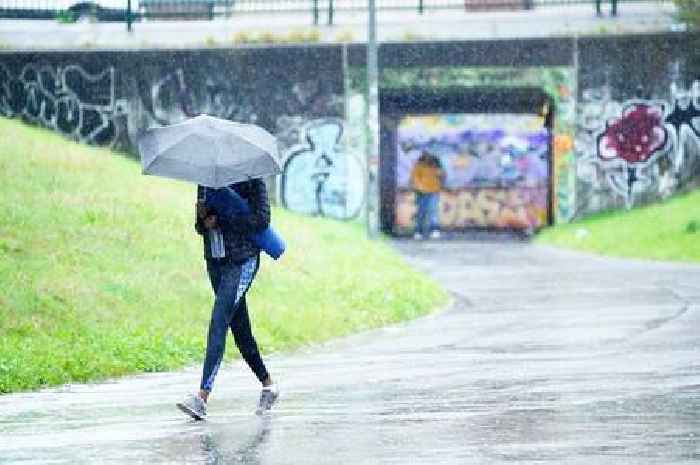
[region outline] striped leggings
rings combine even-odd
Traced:
[[[242,264],[238,264],[223,260],[207,260],[207,269],[212,286],[215,293],[215,299],[208,333],[207,346],[200,388],[210,392],[224,355],[227,335],[229,328],[233,334],[235,342],[243,358],[261,382],[269,376],[258,350],[257,344],[252,334],[246,301],[246,294],[259,268],[259,257],[255,256]]]

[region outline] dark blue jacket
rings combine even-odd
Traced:
[[[224,215],[217,215],[217,223],[223,234],[225,249],[225,259],[240,263],[258,254],[260,250],[251,239],[252,234],[265,230],[270,225],[270,207],[266,187],[264,181],[260,179],[251,180],[233,184],[229,187],[246,200],[250,209],[250,213],[232,216]],[[211,259],[211,251],[208,236],[203,224],[203,218],[196,217],[195,230],[204,237],[204,255],[207,260]],[[198,198],[203,198],[207,188],[198,185]],[[217,214],[216,210],[210,210],[210,214]]]

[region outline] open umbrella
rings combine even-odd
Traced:
[[[279,174],[281,170],[278,159],[276,138],[264,129],[255,125],[238,123],[206,115],[200,115],[178,124],[150,129],[139,139],[138,144],[144,174],[156,175],[188,181],[208,187],[220,188],[236,182]]]
[[[211,201],[218,214],[227,215],[247,214],[250,210],[247,202],[226,186],[242,181],[281,173],[277,155],[277,143],[276,138],[259,126],[233,122],[201,114],[180,124],[150,129],[139,139],[138,144],[144,174],[155,175],[182,180],[217,189]],[[263,231],[250,235],[255,244],[275,259],[279,258],[285,250],[284,240],[269,226]],[[208,231],[211,236],[212,256],[224,257],[223,236],[218,229]]]

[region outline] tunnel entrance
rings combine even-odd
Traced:
[[[439,198],[439,226],[441,230],[458,233],[472,230],[515,231],[533,231],[552,222],[552,202],[551,123],[553,119],[553,107],[550,97],[540,88],[478,88],[381,90],[380,95],[380,176],[382,229],[386,232],[398,236],[412,234],[415,228],[416,196],[411,185],[411,173],[421,153],[428,153],[437,159],[445,175]]]

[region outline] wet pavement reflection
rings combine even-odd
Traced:
[[[9,463],[366,464],[428,463],[433,464],[681,464],[700,463],[700,311],[700,266],[608,259],[516,242],[400,242],[396,245],[416,267],[426,270],[453,292],[454,302],[446,311],[409,323],[360,334],[293,353],[272,355],[268,363],[281,382],[282,395],[272,414],[260,418],[253,414],[259,388],[240,362],[223,368],[206,422],[188,421],[173,405],[198,384],[199,368],[170,373],[138,376],[103,384],[66,386],[41,392],[0,396],[0,464]]]

